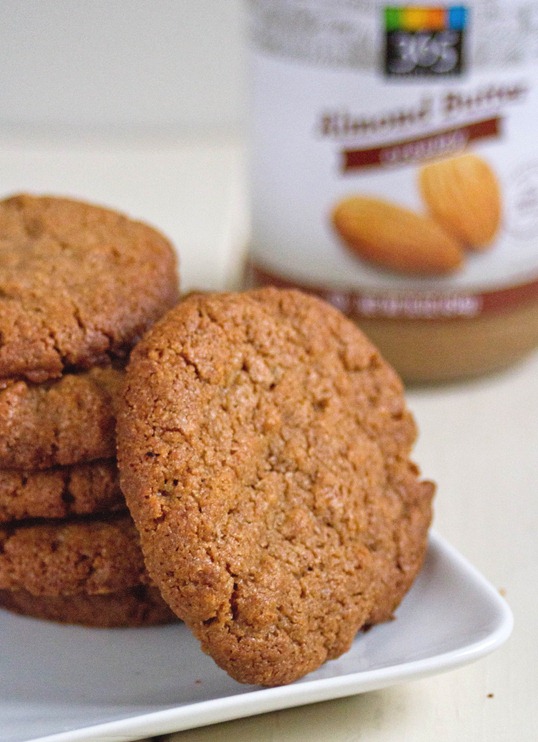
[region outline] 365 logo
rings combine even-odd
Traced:
[[[385,75],[392,77],[441,76],[461,74],[465,70],[464,47],[464,39],[468,21],[468,9],[463,6],[415,6],[409,5],[402,7],[387,6],[384,10],[385,50]]]

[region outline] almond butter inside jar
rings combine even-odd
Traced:
[[[251,214],[252,237],[246,284],[295,286],[318,294],[355,319],[407,382],[446,381],[480,374],[508,366],[538,346],[538,26],[538,3],[527,0],[478,0],[461,5],[385,3],[374,0],[251,0],[249,8],[252,83]]]

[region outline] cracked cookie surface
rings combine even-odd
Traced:
[[[130,517],[126,513],[102,517],[73,519],[64,521],[11,523],[0,526],[0,590],[24,591],[36,596],[63,596],[107,594],[127,589],[142,584],[150,584],[140,549],[138,535]]]
[[[175,252],[168,240],[153,228],[105,208],[61,198],[18,195],[0,202],[0,379],[23,377],[38,383],[58,377],[66,370],[85,368],[125,354],[151,324],[178,300],[178,282]]]
[[[115,405],[123,379],[123,370],[110,367],[95,367],[85,372],[74,374],[66,374],[58,380],[36,385],[23,380],[7,382],[0,389],[0,468],[27,469],[45,469],[55,466],[63,466],[115,456]]]
[[[24,590],[0,590],[0,607],[22,615],[65,623],[104,628],[146,626],[169,623],[177,619],[160,595],[156,587],[144,585],[137,586],[109,593],[91,595],[84,593],[73,595],[36,596]]]
[[[115,458],[36,471],[5,469],[0,470],[0,523],[35,518],[64,518],[76,515],[85,515],[102,512],[114,512],[126,509],[125,501],[121,492],[117,467]]]
[[[296,291],[262,289],[241,294],[192,295],[173,309],[151,329],[131,355],[124,398],[118,410],[118,453],[122,489],[139,532],[147,567],[169,605],[199,639],[204,650],[233,677],[241,682],[275,686],[293,681],[346,651],[360,628],[390,618],[421,567],[425,553],[434,485],[421,479],[409,456],[417,433],[413,419],[406,407],[400,380],[356,326],[327,304]]]

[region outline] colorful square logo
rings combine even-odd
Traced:
[[[386,6],[383,11],[385,48],[384,63],[384,72],[389,77],[433,77],[459,75],[465,70],[464,49],[464,41],[469,19],[468,9],[464,6],[437,6],[408,5],[404,6]]]

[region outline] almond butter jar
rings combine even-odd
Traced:
[[[295,286],[318,294],[355,319],[408,382],[442,381],[480,374],[507,366],[538,346],[538,0],[479,0],[461,5],[370,0],[250,0],[249,9],[252,84],[251,213],[251,245],[246,284]]]

